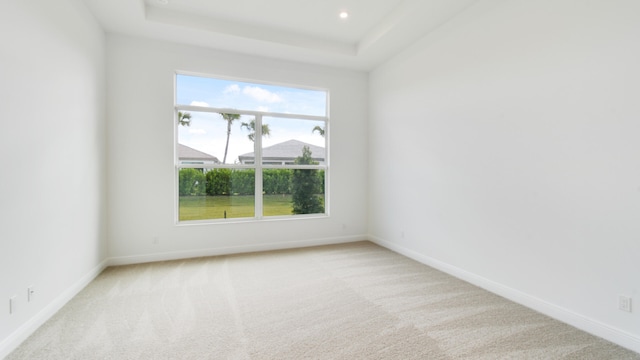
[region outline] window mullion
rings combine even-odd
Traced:
[[[254,152],[255,178],[255,217],[258,219],[262,219],[264,215],[263,212],[263,184],[262,161],[262,115],[257,114],[255,118]]]

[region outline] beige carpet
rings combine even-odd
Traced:
[[[640,355],[551,319],[459,280],[370,243],[363,243],[196,259],[108,268],[94,281],[7,358],[9,359],[640,359]]]

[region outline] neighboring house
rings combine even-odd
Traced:
[[[205,153],[182,144],[178,144],[178,156],[179,164],[184,165],[203,164],[201,165],[219,164],[220,162],[218,158],[209,154]]]
[[[325,164],[325,148],[296,140],[290,140],[264,148],[262,151],[263,165],[289,165],[294,164],[296,158],[301,156],[304,147],[306,146],[311,150],[312,159],[321,165]],[[240,163],[245,164],[253,164],[255,161],[255,154],[251,152],[239,156]]]

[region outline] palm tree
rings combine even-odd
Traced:
[[[233,122],[234,121],[240,118],[241,116],[240,114],[226,113],[220,113],[223,119],[227,121],[227,136],[225,150],[222,164],[226,164],[226,160],[228,149],[229,142],[231,131],[231,126]]]
[[[256,125],[256,120],[254,119],[248,123],[244,122],[241,124],[241,128],[245,128],[250,132],[248,135],[249,140],[254,141],[255,141]],[[270,129],[268,124],[263,124],[262,127],[262,136],[269,136],[270,134]]]
[[[315,126],[312,131],[312,133],[315,133],[317,131],[323,138],[325,135],[325,130],[324,128],[319,126]]]
[[[182,113],[184,112],[179,111],[178,114],[178,121],[179,125],[186,126],[190,126],[191,116],[191,114],[187,112]]]

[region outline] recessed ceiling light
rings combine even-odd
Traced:
[[[344,11],[343,11],[339,13],[339,17],[342,19],[347,19],[349,16],[348,12]]]

